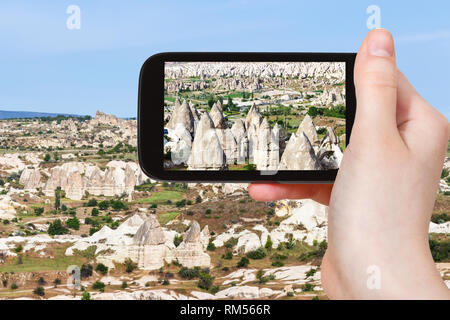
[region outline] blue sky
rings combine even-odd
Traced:
[[[97,109],[123,117],[136,116],[138,75],[142,63],[152,54],[164,51],[292,51],[349,52],[356,51],[368,30],[366,8],[373,3],[381,7],[381,25],[391,31],[396,39],[398,64],[413,84],[429,102],[450,118],[450,1],[423,1],[337,0],[293,1],[282,0],[172,1],[55,0],[41,1],[2,0],[0,4],[0,109],[85,114],[94,114]],[[67,15],[66,10],[69,5],[78,5],[81,10],[81,30],[68,30],[66,26]]]

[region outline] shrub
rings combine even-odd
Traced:
[[[214,287],[213,285],[209,291],[210,293],[214,295],[218,292],[220,291],[220,287],[219,285],[215,285]]]
[[[237,267],[246,267],[248,266],[250,262],[248,258],[246,257],[242,257],[238,263],[237,262]]]
[[[435,262],[448,261],[450,256],[450,241],[439,241],[432,239],[429,240],[429,245],[431,252],[433,258]]]
[[[53,236],[56,235],[61,235],[66,234],[68,233],[68,229],[64,227],[60,219],[55,219],[50,225],[48,229],[48,234]]]
[[[231,238],[225,242],[224,245],[226,248],[230,249],[235,245],[237,244],[237,239],[235,238]]]
[[[41,286],[37,286],[39,287],[36,287],[33,291],[34,294],[40,296],[44,296],[45,294],[45,289]]]
[[[431,221],[434,223],[441,224],[439,223],[444,223],[448,221],[450,221],[450,215],[445,212],[444,213],[438,214],[436,214],[431,217]]]
[[[196,198],[196,202],[197,204],[202,202],[202,198],[199,194]]]
[[[67,207],[67,206],[64,204],[61,205],[61,210],[65,212],[65,210],[66,212],[68,208]]]
[[[188,211],[186,214],[189,216],[193,216],[194,214],[194,212],[192,211]]]
[[[124,263],[126,268],[126,272],[129,273],[133,272],[137,267],[137,264],[134,262],[129,258],[127,258]]]
[[[99,272],[103,275],[106,275],[108,271],[108,267],[101,263],[100,263],[97,265],[95,270]]]
[[[82,279],[85,278],[91,277],[93,273],[93,266],[90,264],[83,264],[80,270],[80,276]]]
[[[233,256],[232,252],[231,251],[227,251],[222,257],[223,259],[228,260],[232,260]]]
[[[105,284],[104,283],[100,281],[96,281],[93,285],[92,287],[94,290],[98,290],[99,291],[104,292],[105,286]]]
[[[91,212],[91,215],[94,216],[98,216],[99,214],[99,210],[97,208],[93,208]]]
[[[75,217],[71,218],[66,221],[67,228],[68,227],[75,230],[79,230],[80,225],[80,221]]]
[[[91,200],[90,198],[86,204],[87,207],[93,207],[97,206],[98,203],[96,199],[92,198]]]
[[[125,281],[123,281],[121,287],[122,289],[126,289],[128,286],[127,282]]]
[[[201,270],[199,267],[195,267],[191,269],[186,267],[182,267],[178,272],[179,276],[184,279],[188,279],[190,280],[199,277]]]
[[[168,279],[166,278],[162,281],[162,285],[169,285],[170,283]]]
[[[82,295],[81,301],[82,300],[91,300],[91,296],[89,292],[88,291],[84,291]]]
[[[5,287],[6,288],[8,284],[8,280],[7,279],[3,279],[2,281],[3,287]]]
[[[19,289],[18,288],[17,282],[16,284],[15,282],[11,284],[10,288],[13,290]]]
[[[311,268],[310,270],[305,273],[306,278],[313,277],[318,270],[319,269],[315,269]]]
[[[45,279],[42,277],[40,277],[37,282],[38,282],[39,285],[45,285],[46,283]]]
[[[306,283],[301,286],[301,289],[303,292],[307,292],[314,291],[314,289],[315,285],[311,283]]]
[[[215,278],[210,275],[211,274],[204,273],[200,273],[199,278],[198,284],[197,284],[199,288],[201,288],[205,290],[209,290],[212,286],[213,282]]]
[[[183,236],[175,235],[173,242],[176,247],[178,247],[181,243],[183,240]]]
[[[98,206],[100,210],[104,210],[108,209],[110,204],[109,201],[104,200],[100,202],[99,201]]]
[[[270,236],[270,234],[267,238],[266,242],[264,247],[266,247],[264,248],[268,250],[272,249],[273,242],[272,241]]]
[[[23,248],[24,247],[20,244],[15,248],[15,252],[17,253],[22,252]]]
[[[208,208],[208,209],[205,210],[205,214],[207,215],[211,214],[212,210]]]
[[[36,207],[35,209],[34,207],[34,214],[38,216],[42,215],[43,211],[44,213],[44,208],[40,207]]]
[[[187,200],[183,199],[179,201],[178,201],[174,204],[176,204],[176,207],[180,208],[185,206],[186,205],[186,201]]]
[[[150,208],[157,208],[158,205],[155,203],[154,203],[150,205]]]
[[[127,209],[127,206],[120,200],[111,200],[110,203],[111,203],[111,207],[116,211],[123,210]]]
[[[247,253],[247,257],[253,259],[262,259],[267,256],[267,251],[265,248],[261,247],[253,251],[251,251]]]
[[[210,241],[208,244],[207,249],[209,251],[213,251],[217,248],[216,247],[213,242]]]
[[[61,284],[61,279],[57,278],[53,281],[53,283],[55,287],[55,288],[59,285]]]

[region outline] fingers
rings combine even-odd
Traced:
[[[283,199],[302,199],[309,198],[328,206],[333,185],[329,184],[262,184],[254,183],[249,186],[249,193],[252,198],[259,201],[271,201]]]
[[[381,29],[377,29],[369,32],[358,53],[355,64],[355,85],[357,101],[357,107],[355,119],[355,125],[353,130],[351,139],[352,143],[356,141],[366,144],[368,140],[377,139],[385,140],[397,132],[396,117],[397,87],[397,71],[396,67],[394,43],[392,36],[387,30]]]

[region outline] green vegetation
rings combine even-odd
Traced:
[[[444,212],[445,213],[435,214],[431,217],[431,221],[434,223],[441,224],[439,223],[444,223],[448,221],[450,221],[450,215],[448,213]]]
[[[167,213],[162,213],[158,215],[158,220],[162,226],[166,224],[170,221],[176,218],[179,214],[179,212],[165,212]]]
[[[266,257],[267,255],[267,250],[263,247],[261,247],[253,251],[248,252],[247,255],[248,258],[256,260],[258,259],[262,259]]]
[[[103,275],[106,275],[108,271],[108,267],[101,263],[99,263],[96,267],[96,269],[95,270]]]
[[[450,259],[450,242],[449,240],[445,240],[439,241],[440,240],[429,239],[429,244],[432,255],[435,262],[448,262]]]
[[[45,289],[41,286],[36,287],[33,291],[33,294],[40,296],[44,296],[45,294]]]
[[[311,116],[313,118],[319,115],[330,117],[341,118],[345,118],[345,115],[346,111],[345,106],[341,105],[337,106],[336,106],[329,108],[318,108],[313,106],[309,107],[307,114]]]
[[[80,225],[80,221],[75,217],[68,219],[66,222],[67,227],[75,230],[79,230]]]
[[[61,235],[66,234],[69,232],[67,228],[63,226],[63,225],[60,219],[55,219],[50,225],[48,229],[48,234],[53,236],[56,235]]]
[[[22,272],[30,272],[53,271],[58,270],[62,271],[66,270],[68,266],[73,265],[81,265],[84,260],[82,257],[76,255],[72,256],[65,256],[65,248],[58,248],[53,255],[55,257],[51,259],[32,257],[26,255],[22,255],[21,258],[22,263],[17,264],[17,261],[12,260],[1,265],[0,266],[0,272],[4,273],[9,272],[13,272],[17,273]]]
[[[104,292],[105,286],[105,284],[104,283],[100,281],[96,281],[93,285],[92,288],[95,290],[97,290],[101,292]]]
[[[250,262],[248,258],[246,257],[242,257],[237,264],[237,267],[241,268],[246,267],[248,266]]]
[[[166,204],[168,200],[175,202],[181,200],[183,193],[179,191],[169,190],[161,190],[163,191],[158,191],[151,194],[151,197],[147,198],[143,198],[138,200],[138,203],[149,204]]]

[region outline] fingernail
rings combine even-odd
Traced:
[[[371,32],[368,41],[368,50],[371,55],[382,57],[392,57],[394,53],[394,46],[392,37],[388,31],[383,29],[378,29]]]

